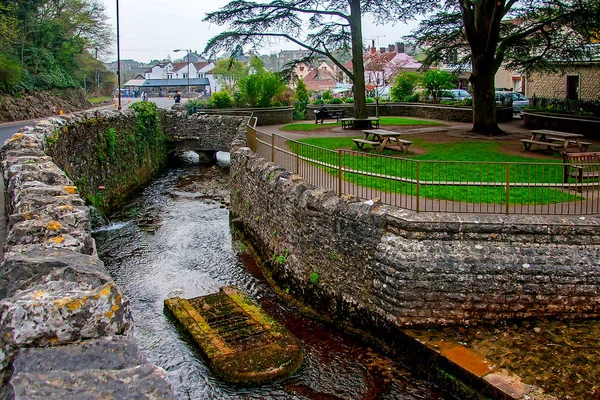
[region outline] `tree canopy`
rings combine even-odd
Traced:
[[[470,80],[473,88],[474,132],[491,133],[499,131],[496,121],[494,90],[494,76],[501,64],[507,69],[526,73],[538,70],[550,71],[563,70],[578,61],[591,59],[598,48],[590,45],[594,36],[600,31],[600,2],[596,0],[462,0],[447,2],[430,1],[431,12],[421,23],[412,36],[416,44],[425,48],[425,65],[432,65],[441,62],[457,65],[469,64],[472,68]]]
[[[4,0],[0,7],[0,61],[0,90],[9,91],[24,89],[42,89],[73,87],[81,86],[81,78],[87,74],[91,79],[99,65],[96,59],[96,49],[101,52],[110,49],[111,33],[106,21],[103,4],[97,0],[32,0],[28,1]]]
[[[237,51],[248,47],[257,48],[266,42],[277,38],[287,40],[312,52],[309,57],[327,57],[353,81],[355,98],[354,109],[355,116],[362,118],[367,117],[363,56],[362,19],[363,15],[369,15],[378,23],[393,23],[403,19],[409,19],[421,10],[416,1],[409,9],[397,0],[274,0],[268,3],[260,3],[243,0],[232,0],[220,10],[207,14],[203,20],[221,25],[228,25],[229,30],[213,37],[208,43],[204,51],[213,54],[224,50]],[[352,69],[348,68],[335,57],[334,53],[340,50],[350,51],[352,55]],[[306,62],[306,58],[298,61]]]

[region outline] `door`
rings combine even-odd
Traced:
[[[566,86],[567,99],[573,100],[577,100],[579,97],[579,75],[568,75],[567,78]]]

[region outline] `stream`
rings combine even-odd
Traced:
[[[193,159],[166,169],[124,207],[109,216],[110,223],[95,228],[94,234],[99,254],[114,279],[130,300],[134,321],[134,336],[149,361],[165,369],[179,399],[402,399],[455,399],[435,385],[410,371],[402,359],[391,359],[361,340],[320,322],[301,315],[296,308],[277,296],[265,280],[257,263],[232,236],[227,208],[229,172],[227,153],[218,153],[219,163],[215,166],[196,166]],[[163,312],[163,299],[176,296],[190,298],[217,292],[223,285],[236,285],[291,331],[301,341],[304,357],[301,369],[290,377],[259,387],[243,388],[218,381]]]

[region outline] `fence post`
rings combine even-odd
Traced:
[[[298,175],[300,175],[299,166],[299,149],[300,145],[298,142],[294,142],[294,144],[296,152],[296,169],[295,173]]]
[[[342,180],[343,176],[342,167],[342,150],[338,149],[338,196],[342,196]]]
[[[271,162],[275,162],[275,134],[271,134]]]
[[[510,184],[510,163],[506,163],[506,180],[505,197],[506,199],[505,204],[506,202],[505,214],[508,215],[509,213],[509,208],[510,202],[509,204]]]
[[[416,168],[417,166],[416,175],[416,179],[417,183],[416,190],[416,212],[419,213],[420,211],[420,162],[416,160]]]

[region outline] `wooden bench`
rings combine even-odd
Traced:
[[[600,178],[600,152],[577,152],[571,153],[563,152],[564,174],[563,176],[565,184],[570,177],[575,178],[578,183],[582,184],[584,179]]]
[[[320,119],[320,123],[322,124],[324,123],[324,119],[335,119],[337,123],[342,117],[343,119],[343,111],[327,111],[323,112],[319,110],[314,110],[315,116],[315,124],[318,124]]]
[[[547,146],[548,149],[559,151],[564,147],[564,144],[562,143],[551,142],[535,140],[527,139],[521,139],[520,141],[522,142],[524,146],[526,151],[530,150],[532,145],[535,144],[541,146]]]
[[[411,141],[397,138],[393,137],[390,137],[389,140],[391,142],[396,142],[398,146],[402,152],[406,152],[409,150],[408,149],[412,143]]]
[[[378,146],[382,143],[378,141],[374,141],[363,139],[352,139],[355,143],[358,148],[362,150],[363,149],[365,144],[369,144],[373,146],[374,147]]]
[[[565,142],[569,141],[569,145],[577,146],[577,142],[567,139],[555,137],[548,137],[547,139],[551,140],[555,142],[560,142],[564,144]],[[579,144],[581,152],[587,152],[587,151],[589,147],[592,143],[578,141]]]

